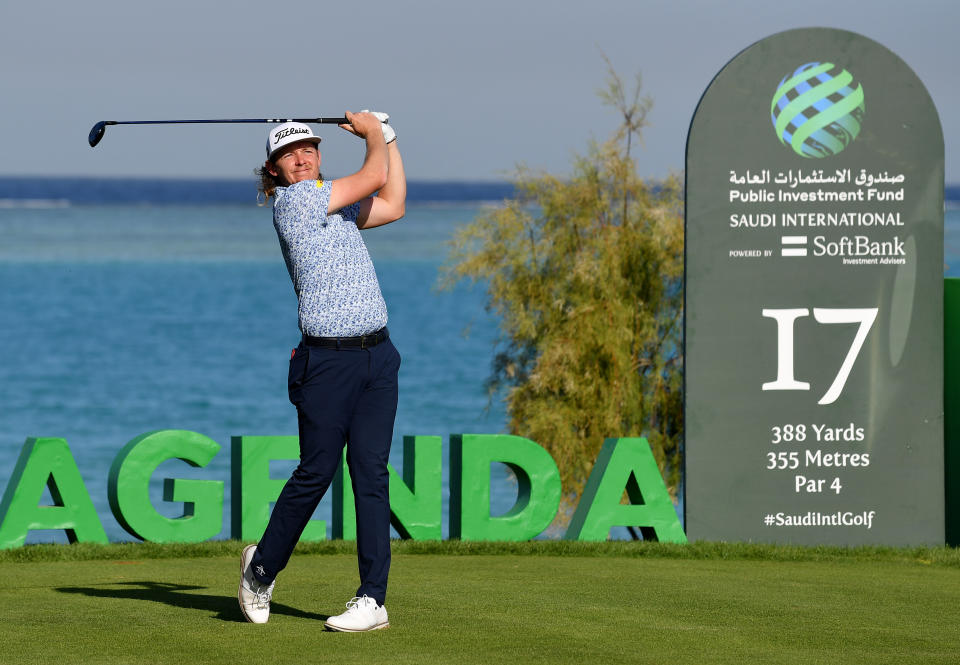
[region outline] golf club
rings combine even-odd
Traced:
[[[189,120],[152,120],[130,121],[99,121],[94,125],[89,134],[88,140],[91,147],[96,146],[104,136],[106,126],[110,125],[133,124],[164,124],[217,123],[272,123],[293,122],[327,124],[345,124],[349,121],[344,117],[308,118],[284,119],[275,118],[259,119],[211,119]]]

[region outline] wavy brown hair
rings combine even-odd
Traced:
[[[280,179],[269,172],[265,166],[261,166],[253,170],[258,179],[258,205],[264,206],[268,205],[270,198],[274,196],[276,188],[283,185]],[[262,194],[263,200],[259,199]]]

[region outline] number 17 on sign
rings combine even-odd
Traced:
[[[813,308],[814,319],[821,324],[859,324],[857,331],[842,364],[831,385],[818,402],[819,406],[834,403],[842,393],[853,366],[877,316],[878,308]],[[762,384],[763,391],[784,390],[810,390],[810,383],[796,380],[794,373],[794,323],[799,318],[809,316],[810,312],[809,308],[789,308],[787,309],[762,309],[762,316],[775,319],[777,326],[777,371],[776,380]]]

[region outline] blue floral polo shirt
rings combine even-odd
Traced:
[[[353,204],[328,215],[331,185],[329,181],[309,180],[276,189],[274,208],[274,223],[286,265],[299,301],[299,327],[303,334],[321,337],[343,337],[366,335],[387,325],[387,311],[372,261],[356,224],[360,205]]]

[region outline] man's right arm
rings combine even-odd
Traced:
[[[387,184],[388,170],[388,154],[379,120],[373,114],[345,112],[349,123],[340,127],[366,140],[366,153],[363,165],[355,174],[332,181],[330,199],[328,210],[333,212],[371,196]]]

